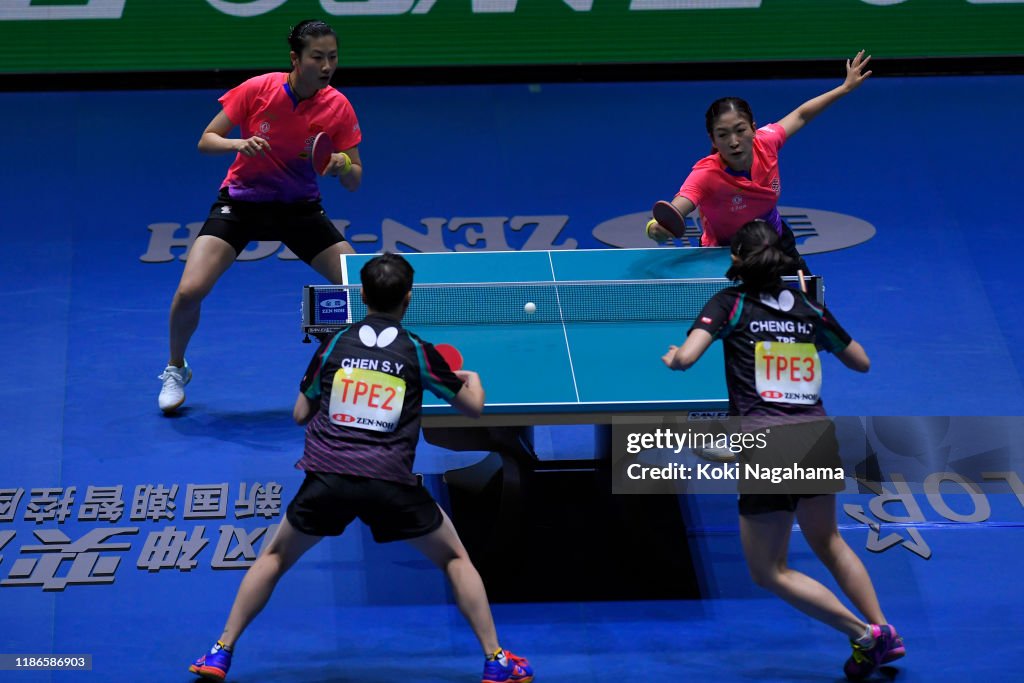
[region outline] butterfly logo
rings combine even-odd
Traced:
[[[397,338],[398,332],[397,328],[393,327],[388,327],[381,331],[378,335],[373,328],[367,325],[363,325],[359,330],[359,337],[365,346],[369,347],[386,348]]]
[[[777,298],[763,291],[760,295],[760,301],[765,305],[776,310],[785,311],[790,311],[795,303],[795,299],[792,292],[784,289]]]

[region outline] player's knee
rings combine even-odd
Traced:
[[[183,279],[179,285],[174,297],[174,306],[177,308],[193,308],[198,306],[208,293],[210,288],[196,282]]]
[[[463,571],[468,568],[473,568],[472,562],[466,553],[461,553],[453,549],[451,553],[439,559],[438,566],[444,571],[448,573]]]
[[[439,564],[443,567],[451,567],[460,563],[469,561],[466,555],[458,553],[456,550],[452,549],[449,553],[447,553],[439,560]]]
[[[760,567],[748,566],[750,576],[754,584],[761,588],[771,591],[778,585],[780,576],[778,569],[774,567]]]
[[[261,554],[261,558],[267,563],[272,566],[277,573],[282,574],[297,562],[300,556],[281,544],[271,542]]]
[[[818,556],[825,564],[830,566],[838,562],[849,548],[839,533],[835,532],[828,535],[822,538],[812,541],[808,539],[809,544]]]

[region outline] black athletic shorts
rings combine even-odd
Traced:
[[[344,474],[307,472],[305,480],[285,511],[288,521],[297,531],[314,536],[338,536],[357,517],[369,527],[376,542],[381,543],[418,538],[439,528],[444,521],[439,507],[430,494],[422,485],[411,485]]]
[[[236,255],[241,253],[250,241],[280,241],[307,264],[324,249],[346,240],[326,215],[319,201],[289,202],[245,202],[230,198],[227,189],[222,188],[199,234],[215,236],[227,242],[234,248]]]
[[[782,511],[795,512],[800,499],[811,498],[821,495],[832,495],[830,494],[740,494],[738,502],[739,514],[745,516]]]
[[[741,468],[748,462],[764,466],[784,468],[795,463],[805,468],[843,469],[834,423],[826,417],[819,419],[803,422],[790,422],[784,418],[775,418],[780,422],[770,427],[765,440],[766,447],[749,449],[740,454]],[[740,515],[749,515],[780,511],[794,511],[801,499],[841,492],[845,487],[845,481],[828,479],[808,481],[804,480],[781,481],[777,484],[766,481],[757,482],[740,479],[738,507]]]

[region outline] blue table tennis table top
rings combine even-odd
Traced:
[[[721,345],[713,345],[698,364],[685,373],[669,371],[660,360],[670,344],[681,344],[693,320],[654,320],[618,322],[512,323],[460,325],[409,325],[410,329],[429,342],[454,344],[463,355],[465,369],[478,371],[486,392],[485,419],[492,424],[595,423],[610,422],[615,415],[675,411],[725,411],[727,404]],[[721,278],[729,265],[728,249],[670,248],[420,253],[403,254],[415,269],[415,284],[518,282],[564,282],[606,280],[661,280]],[[448,405],[427,392],[423,409],[425,421],[436,426],[462,424]],[[375,255],[358,254],[342,256],[343,284],[359,284],[359,268]]]

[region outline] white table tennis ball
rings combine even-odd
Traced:
[[[532,302],[527,302],[524,306],[524,312],[527,314],[532,314],[536,312],[536,305]]]

